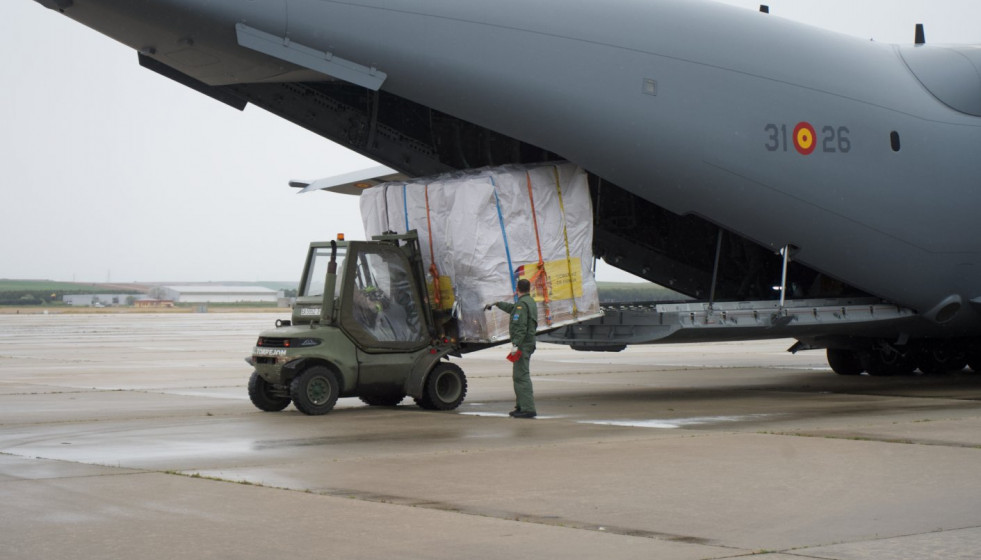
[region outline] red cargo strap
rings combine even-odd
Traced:
[[[427,184],[425,188],[426,214],[429,246],[431,257],[431,264],[429,268],[429,272],[433,277],[433,298],[436,310],[441,308],[440,277],[436,263],[434,254],[433,239],[430,212],[429,194],[428,191],[429,185]]]
[[[535,286],[538,293],[542,295],[544,304],[546,325],[551,326],[550,299],[548,288],[548,280],[542,253],[536,213],[530,172],[526,171],[527,186],[532,213],[535,233],[538,256],[538,269],[530,280]]]

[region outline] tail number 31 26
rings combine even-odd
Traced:
[[[850,130],[845,126],[824,126],[819,136],[814,126],[807,122],[801,122],[792,128],[786,124],[767,124],[764,129],[768,136],[768,141],[764,147],[771,152],[783,151],[787,152],[791,146],[802,155],[809,155],[817,150],[819,146],[823,153],[850,153],[852,146],[850,138]]]

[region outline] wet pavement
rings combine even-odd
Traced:
[[[3,558],[265,558],[276,555],[358,558],[732,558],[755,554],[765,559],[977,558],[981,535],[981,374],[902,378],[840,377],[829,372],[822,353],[786,354],[791,341],[636,347],[614,354],[581,353],[544,344],[532,360],[539,419],[518,420],[506,417],[514,402],[502,349],[474,353],[459,361],[471,381],[467,400],[456,412],[424,412],[407,399],[398,407],[376,408],[346,398],[326,417],[307,417],[290,408],[280,413],[260,413],[247,399],[249,367],[242,361],[259,333],[280,315],[262,314],[0,315],[0,548]]]

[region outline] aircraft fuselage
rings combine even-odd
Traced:
[[[431,0],[253,0],[145,0],[45,0],[70,16],[208,85],[336,79],[315,70],[240,46],[241,26],[281,39],[284,45],[323,53],[324,60],[347,63],[381,90],[561,155],[627,190],[677,214],[694,214],[774,250],[793,245],[795,260],[874,295],[918,311],[925,319],[919,329],[927,336],[978,335],[981,320],[970,301],[981,296],[977,208],[981,202],[981,118],[970,113],[972,86],[981,104],[977,73],[962,79],[940,47],[885,45],[835,34],[757,12],[693,0],[621,1],[571,4],[566,1],[447,2]],[[915,58],[935,55],[954,71],[954,78],[924,76]]]

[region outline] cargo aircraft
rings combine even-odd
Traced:
[[[795,349],[825,349],[836,373],[887,375],[981,367],[981,225],[981,47],[931,45],[923,29],[911,27],[909,45],[886,45],[810,27],[766,13],[702,0],[608,0],[600,3],[559,0],[35,0],[136,50],[141,65],[238,109],[253,104],[411,177],[499,164],[569,160],[588,170],[594,211],[594,253],[615,266],[694,298],[688,303],[611,309],[603,319],[552,334],[579,349],[605,350],[660,340],[704,340],[792,336],[798,339]]]

